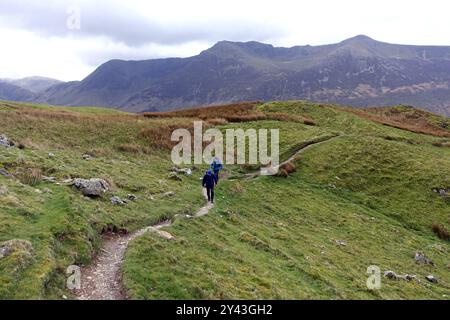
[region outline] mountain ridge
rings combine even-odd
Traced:
[[[101,65],[83,80],[57,84],[36,95],[32,100],[36,102],[70,106],[85,105],[112,107],[134,112],[161,111],[198,106],[258,100],[264,101],[306,99],[318,102],[342,104],[356,107],[381,106],[407,104],[445,115],[450,115],[450,46],[432,46],[400,45],[377,41],[363,34],[334,44],[311,46],[278,47],[254,41],[243,42],[221,41],[197,55],[185,58],[167,58],[144,60],[111,60]]]

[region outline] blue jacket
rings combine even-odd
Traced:
[[[217,161],[213,161],[211,164],[211,170],[216,173],[217,172],[221,171],[223,168],[223,167],[222,163],[221,163]]]
[[[209,171],[204,175],[202,183],[202,186],[207,188],[209,189],[213,189],[217,183],[218,182],[216,176]]]

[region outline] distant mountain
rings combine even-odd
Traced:
[[[6,82],[4,82],[0,80],[0,100],[6,100],[21,101],[26,102],[33,101],[36,97],[34,93],[28,90],[22,88],[13,84]]]
[[[0,81],[9,83],[30,91],[36,93],[38,93],[47,89],[54,85],[62,83],[62,81],[50,78],[44,77],[34,76],[32,77],[28,77],[20,79],[0,79]]]
[[[102,65],[81,82],[73,82],[54,85],[38,95],[36,101],[54,104],[108,106],[130,111],[166,110],[175,108],[250,100],[273,100],[308,99],[319,102],[341,103],[358,107],[377,105],[409,104],[450,116],[450,47],[397,45],[380,42],[365,36],[358,36],[336,44],[317,46],[298,46],[290,48],[279,48],[256,42],[237,42],[223,41],[194,57],[132,61],[112,60]]]

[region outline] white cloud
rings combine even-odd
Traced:
[[[0,38],[3,44],[0,53],[0,77],[19,77],[31,75],[49,76],[65,80],[82,79],[101,63],[113,58],[130,59],[142,59],[175,56],[183,57],[196,54],[220,40],[246,41],[253,40],[284,46],[334,43],[358,34],[365,34],[379,40],[394,43],[440,45],[450,44],[450,20],[446,16],[450,5],[447,1],[435,0],[422,1],[418,0],[381,0],[377,1],[347,0],[338,1],[330,0],[303,1],[285,0],[272,1],[266,0],[253,1],[233,0],[224,1],[200,0],[193,1],[179,0],[153,1],[128,0],[124,2],[117,0],[60,0],[1,0],[0,5]],[[68,9],[74,6],[80,9],[80,30],[67,29]]]

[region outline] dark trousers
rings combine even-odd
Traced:
[[[214,202],[214,188],[207,188],[207,193],[208,201],[213,202]]]
[[[219,178],[219,171],[214,171],[214,174],[216,178],[218,184]]]

